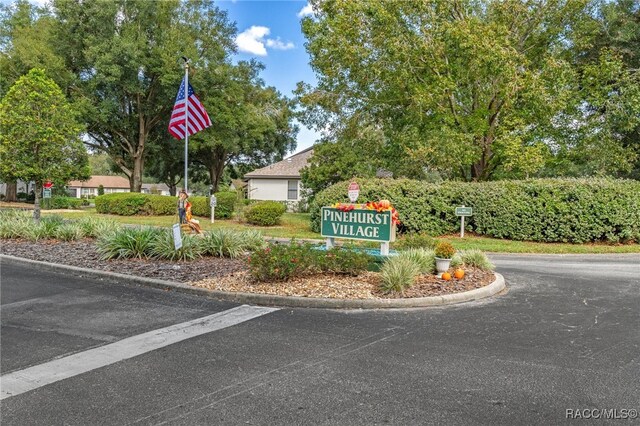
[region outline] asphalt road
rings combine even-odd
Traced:
[[[154,289],[112,284],[20,266],[4,259],[0,265],[1,305],[1,425],[177,425],[258,424],[262,425],[487,424],[555,424],[567,422],[567,410],[578,415],[630,417],[640,409],[640,255],[612,256],[493,256],[510,289],[507,293],[489,300],[444,307],[408,310],[342,311],[303,309],[264,310]]]

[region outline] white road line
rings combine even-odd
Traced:
[[[48,362],[0,376],[0,400],[7,398],[68,378],[130,358],[200,335],[229,327],[278,310],[274,308],[243,305],[222,312],[127,338],[120,341]]]

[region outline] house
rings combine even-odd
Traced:
[[[274,164],[253,171],[244,175],[244,180],[248,182],[247,189],[248,198],[256,200],[273,200],[286,202],[291,209],[296,208],[301,200],[301,181],[300,170],[306,166],[310,157],[313,155],[313,148],[311,147]]]
[[[70,181],[67,186],[67,191],[70,196],[78,198],[87,197],[94,197],[98,195],[98,189],[101,184],[105,194],[121,192],[130,192],[130,185],[128,179],[120,176],[102,176],[96,175],[85,181]],[[168,186],[164,184],[142,184],[142,193],[153,193],[163,195],[170,195]]]

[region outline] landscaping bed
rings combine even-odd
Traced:
[[[350,276],[333,274],[326,274],[295,278],[285,282],[255,282],[246,271],[230,274],[220,278],[208,279],[190,283],[193,286],[219,291],[255,293],[289,296],[324,298],[367,299],[385,299],[412,298],[434,296],[463,292],[483,287],[493,282],[496,278],[493,273],[474,268],[466,268],[465,276],[462,280],[445,281],[434,275],[425,275],[418,278],[413,286],[401,293],[383,293],[380,289],[381,278],[379,273],[366,272],[354,277]]]
[[[225,258],[202,258],[186,262],[179,262],[157,259],[119,259],[101,260],[93,240],[89,239],[67,242],[52,240],[45,240],[34,242],[17,239],[9,240],[5,239],[0,241],[0,254],[53,263],[106,271],[183,283],[200,280],[216,278],[246,270],[245,264],[242,260]]]
[[[249,275],[245,258],[234,259],[206,257],[190,261],[177,262],[158,259],[119,259],[101,260],[93,239],[86,239],[67,242],[55,240],[44,240],[36,242],[20,239],[3,239],[0,244],[0,254],[53,263],[139,276],[189,284],[198,287],[221,291],[240,292],[309,297],[364,299],[387,298],[410,298],[441,295],[468,291],[488,285],[496,279],[493,272],[465,266],[465,277],[460,280],[445,281],[434,275],[424,275],[417,278],[415,284],[401,293],[384,293],[380,291],[380,273],[364,272],[357,276],[334,274],[323,274],[294,278],[287,281],[257,282]]]

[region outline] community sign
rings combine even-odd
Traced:
[[[392,219],[392,211],[387,211],[377,212],[376,210],[362,209],[355,209],[348,211],[342,211],[336,208],[327,207],[323,207],[321,211],[321,236],[329,238],[338,238],[362,240],[382,242],[391,242],[395,240],[395,225]]]

